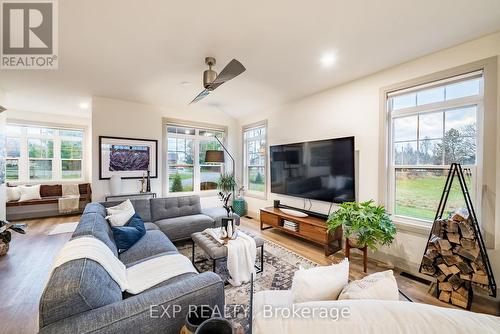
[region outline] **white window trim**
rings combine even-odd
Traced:
[[[81,139],[82,145],[82,159],[61,159],[60,145],[62,140],[75,141],[80,141],[74,137],[58,136],[47,136],[34,134],[12,135],[6,134],[6,137],[20,139],[20,156],[12,159],[18,159],[18,181],[6,180],[7,184],[14,185],[49,184],[72,183],[83,183],[86,179],[86,157],[87,153],[86,149],[87,131],[87,127],[74,125],[65,125],[52,123],[38,122],[33,122],[11,119],[7,119],[7,125],[29,127],[51,128],[59,130],[78,131],[84,132]],[[28,155],[28,139],[42,139],[53,140],[53,145],[54,157],[45,159],[41,158],[30,158],[33,160],[52,160],[52,179],[41,179],[31,180],[29,177],[29,163],[30,159]],[[81,160],[81,178],[77,179],[62,179],[62,160]]]
[[[267,120],[257,122],[253,123],[242,126],[242,165],[243,183],[245,187],[245,196],[260,199],[267,200],[268,194],[269,163],[268,150],[268,124]],[[264,191],[262,192],[255,191],[249,190],[248,183],[248,167],[252,167],[247,164],[247,147],[245,137],[245,132],[260,127],[265,127],[265,135],[257,138],[265,140],[265,148],[264,156],[265,154],[264,173],[265,177],[264,184]],[[256,139],[256,138],[252,138],[252,140]]]
[[[223,132],[224,136],[222,142],[227,148],[228,134],[228,128],[224,126],[206,123],[188,121],[168,118],[163,118],[162,124],[163,130],[163,138],[162,151],[164,156],[162,164],[162,169],[164,173],[165,177],[162,183],[162,191],[165,197],[173,197],[193,195],[198,195],[201,197],[210,197],[218,195],[218,190],[200,190],[200,170],[196,166],[200,167],[199,162],[199,145],[194,145],[193,150],[193,191],[185,192],[179,192],[171,193],[169,187],[169,176],[167,156],[168,152],[168,138],[173,135],[176,138],[181,138],[192,139],[199,143],[202,139],[206,140],[211,137],[201,136],[197,135],[199,130],[209,130]],[[166,131],[168,126],[195,128],[195,135],[170,134]],[[222,166],[222,173],[224,173],[227,169],[226,162]]]
[[[477,193],[482,194],[481,203],[475,207],[487,247],[495,247],[495,207],[488,206],[487,202],[494,201],[496,178],[496,141],[497,87],[497,57],[495,56],[439,72],[386,87],[380,88],[380,112],[379,125],[380,129],[379,152],[379,198],[387,207],[391,201],[390,192],[388,188],[390,177],[391,150],[389,150],[390,138],[390,125],[387,100],[391,92],[407,89],[427,84],[432,85],[433,82],[456,77],[463,74],[478,71],[483,71],[483,81],[484,85],[483,104],[478,107],[478,130],[481,134],[478,138],[478,152],[481,146],[480,156],[477,157]],[[393,220],[399,229],[415,233],[428,235],[432,226],[427,222],[422,222],[415,219],[409,220],[394,216]],[[438,103],[425,105],[425,109],[441,109]],[[457,99],[457,103],[462,102]]]

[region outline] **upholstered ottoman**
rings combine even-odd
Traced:
[[[207,260],[195,261],[195,247],[200,247],[203,251],[207,258],[212,261],[213,268],[213,272],[216,272],[217,261],[223,259],[227,259],[227,247],[220,244],[215,240],[208,233],[202,232],[198,232],[191,234],[192,244],[192,260],[193,264],[198,271],[201,271],[196,267],[196,263],[203,262]],[[257,249],[259,253],[260,261],[260,266],[255,265],[256,270],[257,269],[256,273],[261,273],[264,269],[264,262],[263,258],[264,252],[264,239],[261,238],[249,232],[241,231],[254,239],[256,244]]]

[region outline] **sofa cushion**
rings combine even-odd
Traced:
[[[118,253],[117,248],[115,244],[111,228],[104,217],[101,213],[91,213],[91,209],[87,210],[86,208],[86,212],[81,216],[80,221],[75,231],[72,236],[72,238],[91,235],[98,239],[107,245],[113,252],[117,257]],[[97,211],[100,209],[93,208]],[[91,205],[90,203],[87,207]],[[104,208],[101,210],[104,211]]]
[[[203,214],[196,214],[194,215],[184,216],[166,219],[155,221],[155,223],[166,236],[170,239],[174,241],[189,238],[192,233],[203,231],[207,228],[214,228],[214,220],[208,216]]]
[[[173,252],[177,253],[177,249],[173,244],[161,231],[153,230],[149,230],[141,239],[126,251],[120,254],[119,258],[125,265],[129,266],[138,262],[140,262],[150,257],[169,252]]]
[[[96,262],[86,259],[79,259],[65,263],[54,270],[47,284],[40,300],[39,308],[40,328],[67,317],[101,307],[122,300],[122,293],[120,288],[116,282],[112,279],[104,268]]]
[[[201,210],[200,198],[196,195],[189,196],[174,197],[164,198],[158,198],[150,200],[151,205],[152,221],[155,222],[159,220],[177,217],[200,214]]]
[[[136,213],[142,218],[144,222],[152,222],[151,217],[150,200],[148,199],[138,199],[134,200],[130,200],[133,206]],[[109,202],[103,202],[101,203],[105,208],[109,207],[114,206],[121,203],[121,201],[113,201]]]
[[[112,228],[114,240],[119,252],[123,252],[127,250],[140,240],[146,233],[146,229],[143,220],[137,214],[133,214],[135,215],[129,220],[125,226],[113,226]]]
[[[220,227],[222,223],[222,218],[227,218],[227,211],[222,207],[215,207],[211,208],[203,208],[202,210],[202,214],[204,214],[212,218],[215,222],[215,227]],[[240,225],[240,217],[236,214],[234,212],[231,218],[235,219],[236,225]]]

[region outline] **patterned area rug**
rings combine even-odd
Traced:
[[[292,280],[295,272],[301,267],[308,268],[319,265],[281,246],[270,241],[266,240],[264,247],[264,271],[256,275],[254,282],[254,292],[266,290],[287,290],[291,288]],[[250,296],[250,282],[239,287],[234,287],[226,283],[225,290],[226,314],[227,318],[239,324],[244,327],[246,333],[248,329],[248,307]],[[217,261],[217,267],[216,271],[224,281],[228,275],[226,261]],[[176,245],[180,252],[184,255],[190,258],[192,249],[191,242]],[[212,270],[212,261],[201,262],[196,265],[202,272]],[[197,246],[195,256],[197,261],[205,258],[203,251]],[[261,256],[257,253],[257,266]]]

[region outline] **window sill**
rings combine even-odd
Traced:
[[[256,199],[265,200],[267,200],[267,193],[261,193],[245,192],[244,195],[244,197],[248,197]]]
[[[397,217],[393,219],[393,223],[395,224],[398,231],[410,232],[411,233],[428,236],[431,230],[432,226],[432,224],[421,222],[406,220],[402,218],[398,217]]]

